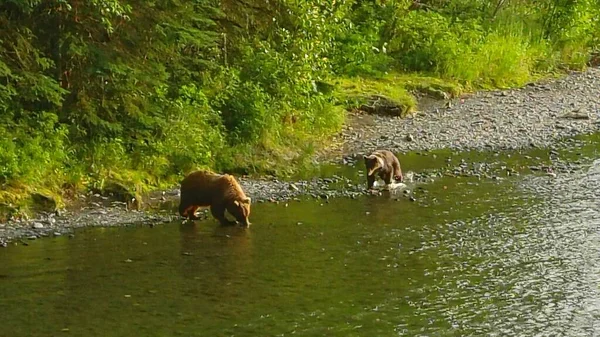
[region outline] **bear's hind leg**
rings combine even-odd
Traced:
[[[188,218],[191,220],[199,220],[200,218],[195,215],[199,207],[200,206],[191,206],[189,207]]]
[[[189,209],[189,205],[188,207],[185,202],[182,200],[179,205],[179,212],[180,216],[185,217],[187,217],[187,213]]]
[[[198,210],[199,206],[193,205],[191,205],[186,208],[184,208],[180,206],[180,215],[190,220],[196,220],[201,219],[195,215],[196,211]]]
[[[182,195],[180,199],[179,210],[179,214],[183,217],[187,219],[194,220],[196,220],[200,219],[195,216],[195,213],[199,207],[195,204],[195,200],[187,195],[187,193],[182,193]]]

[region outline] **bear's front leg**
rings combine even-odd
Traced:
[[[367,189],[373,189],[373,188],[375,181],[376,177],[375,174],[372,174],[367,176]]]
[[[392,163],[393,171],[393,178],[397,181],[403,182],[404,180],[402,172],[399,161],[394,161],[393,165]]]
[[[389,172],[382,173],[381,178],[383,179],[386,186],[384,187],[388,190],[389,190],[393,187],[392,182],[393,184],[393,171],[389,171]]]
[[[384,180],[385,184],[389,186],[393,182],[392,177],[393,179],[393,172],[391,171],[389,172],[382,173],[381,179],[382,178]]]
[[[232,225],[237,223],[234,221],[227,220],[225,216],[225,208],[224,206],[220,206],[212,205],[211,208],[211,213],[221,224],[222,225]]]

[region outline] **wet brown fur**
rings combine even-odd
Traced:
[[[213,173],[208,171],[195,171],[186,176],[181,184],[181,190],[179,210],[180,215],[189,219],[194,220],[199,219],[194,215],[198,208],[203,207],[210,206],[212,215],[224,225],[234,224],[236,221],[229,221],[225,216],[226,209],[239,222],[246,227],[250,225],[249,219],[251,199],[247,197],[238,182],[233,176],[226,174],[222,175]]]
[[[391,152],[387,150],[377,150],[368,155],[364,155],[365,164],[367,172],[367,185],[368,189],[372,189],[377,175],[388,185],[392,183],[392,179],[403,181],[403,177],[400,164],[398,158]]]

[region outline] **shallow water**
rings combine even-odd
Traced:
[[[508,178],[501,180],[443,177],[416,190],[416,203],[394,193],[368,197],[253,205],[252,228],[219,227],[213,220],[187,224],[175,223],[153,227],[97,228],[78,231],[74,238],[60,237],[33,241],[27,246],[14,246],[0,250],[0,336],[291,336],[535,336],[539,335],[592,336],[600,334],[600,261],[599,162],[585,170],[552,178],[543,175]]]

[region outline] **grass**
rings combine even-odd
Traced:
[[[243,144],[225,149],[217,158],[215,166],[216,171],[245,175],[269,175],[281,177],[288,177],[314,165],[313,158],[316,150],[323,148],[330,143],[331,135],[339,132],[344,121],[345,112],[338,106],[330,106],[330,111],[324,121],[309,121],[306,126],[307,121],[298,120],[297,123],[288,125],[272,134],[267,134],[257,145]],[[322,123],[327,125],[318,127],[318,132],[309,128],[312,123]]]
[[[56,188],[51,188],[43,187],[33,188],[28,185],[20,185],[13,184],[0,191],[0,221],[4,221],[9,217],[27,217],[27,215],[40,211],[45,211],[54,210],[65,206],[64,194]]]
[[[392,73],[379,77],[367,78],[363,77],[341,78],[335,82],[337,89],[336,96],[348,110],[357,108],[364,104],[370,104],[374,97],[384,97],[390,102],[399,108],[399,116],[404,117],[417,110],[417,99],[415,94],[419,93],[441,99],[447,99],[456,96],[465,91],[462,85],[454,81],[441,79],[417,74],[408,74]]]

